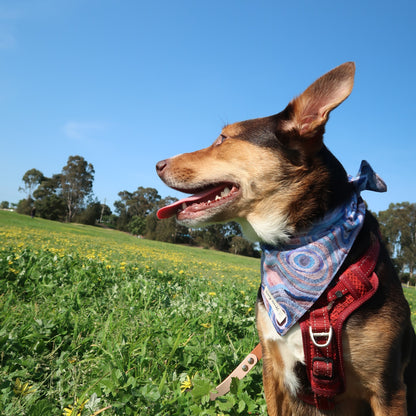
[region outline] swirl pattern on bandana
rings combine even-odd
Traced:
[[[375,173],[367,162],[363,161],[358,176],[349,180],[356,186],[357,191],[346,204],[328,214],[306,234],[295,236],[284,248],[262,245],[261,273],[262,277],[261,292],[266,309],[276,330],[280,335],[284,335],[312,306],[329,285],[344,261],[363,225],[366,208],[359,196],[359,192],[365,188],[382,192],[386,190],[384,182]]]

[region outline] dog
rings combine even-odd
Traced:
[[[335,68],[315,81],[300,95],[293,99],[283,111],[272,116],[239,122],[225,126],[212,145],[204,149],[175,156],[158,162],[156,166],[157,173],[164,183],[176,190],[193,195],[161,209],[158,213],[159,218],[176,217],[178,222],[188,227],[198,227],[209,224],[236,221],[241,225],[245,237],[279,253],[279,247],[285,247],[300,235],[308,237],[308,233],[340,207],[347,206],[353,195],[358,195],[352,207],[364,206],[353,184],[340,163],[323,143],[325,126],[331,112],[349,96],[353,87],[356,64],[348,62]],[[360,415],[391,416],[416,415],[416,344],[415,333],[411,323],[409,307],[387,251],[379,235],[377,220],[364,208],[353,238],[334,276],[335,281],[354,265],[361,261],[376,243],[370,275],[375,278],[372,295],[361,304],[345,321],[339,333],[343,359],[341,387],[334,396],[330,396],[328,406],[304,398],[311,394],[311,377],[307,366],[304,341],[306,337],[301,330],[303,316],[281,336],[270,316],[270,310],[283,315],[277,317],[278,325],[289,320],[288,312],[271,299],[265,287],[257,299],[256,319],[263,357],[263,384],[269,416],[330,415],[345,416]],[[329,332],[311,334],[317,350],[322,350],[332,336]],[[323,357],[312,358],[325,382],[330,381],[325,372],[331,359]],[[331,282],[321,297],[335,285]],[[280,264],[268,267],[273,271]]]

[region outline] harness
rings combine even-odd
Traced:
[[[328,410],[333,409],[335,396],[345,391],[345,381],[342,339],[342,329],[345,322],[352,313],[374,295],[378,287],[378,277],[374,271],[378,258],[380,247],[379,239],[374,237],[367,251],[361,259],[347,268],[340,276],[335,278],[331,284],[310,310],[299,321],[302,333],[306,369],[311,388],[305,393],[297,395],[301,400],[322,410]],[[229,392],[232,378],[236,377],[242,379],[257,363],[262,358],[261,345],[257,345],[228,377],[216,388],[217,392],[211,394],[211,401]]]
[[[344,362],[342,340],[342,330],[344,322],[355,310],[374,295],[378,287],[378,277],[374,271],[378,257],[380,245],[378,238],[374,238],[365,255],[356,263],[348,267],[331,285],[313,307],[300,320],[307,373],[311,386],[311,390],[305,394],[298,396],[306,403],[313,404],[318,408],[324,410],[333,409],[335,396],[343,392],[345,388]]]

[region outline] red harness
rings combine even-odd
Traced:
[[[300,325],[302,332],[304,352],[308,378],[311,385],[311,392],[298,396],[305,402],[311,404],[322,410],[332,409],[334,405],[334,397],[345,390],[345,379],[342,346],[342,328],[345,321],[352,313],[375,293],[378,287],[378,277],[374,271],[378,257],[380,245],[378,239],[374,239],[366,253],[358,262],[348,267],[346,271],[336,278],[314,305],[300,320]]]
[[[360,306],[374,295],[378,287],[378,277],[374,271],[379,254],[380,244],[378,239],[374,238],[369,248],[363,257],[356,263],[347,268],[326,290],[314,305],[300,320],[307,373],[311,386],[310,391],[304,394],[299,394],[299,398],[305,402],[314,405],[319,409],[324,410],[334,409],[334,397],[345,390],[345,380],[342,345],[342,327],[347,318]],[[217,393],[211,393],[211,401],[229,392],[232,377],[243,378],[261,358],[261,348],[259,343],[255,348],[243,361],[217,388]]]

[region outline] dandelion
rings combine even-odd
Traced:
[[[181,392],[182,393],[183,393],[191,389],[192,387],[192,381],[188,374],[185,379],[181,384],[181,388],[180,386]]]
[[[19,378],[17,378],[14,385],[13,391],[15,395],[20,396],[25,396],[36,391],[36,389],[27,382],[23,384]]]
[[[204,327],[205,328],[210,328],[212,325],[209,323],[201,323],[200,325]]]
[[[86,399],[81,403],[80,404],[78,399],[76,399],[74,405],[68,405],[68,407],[64,408],[62,416],[81,416],[81,415],[86,403],[88,402],[88,399]]]
[[[208,295],[211,296],[216,296],[216,292],[209,292]]]

